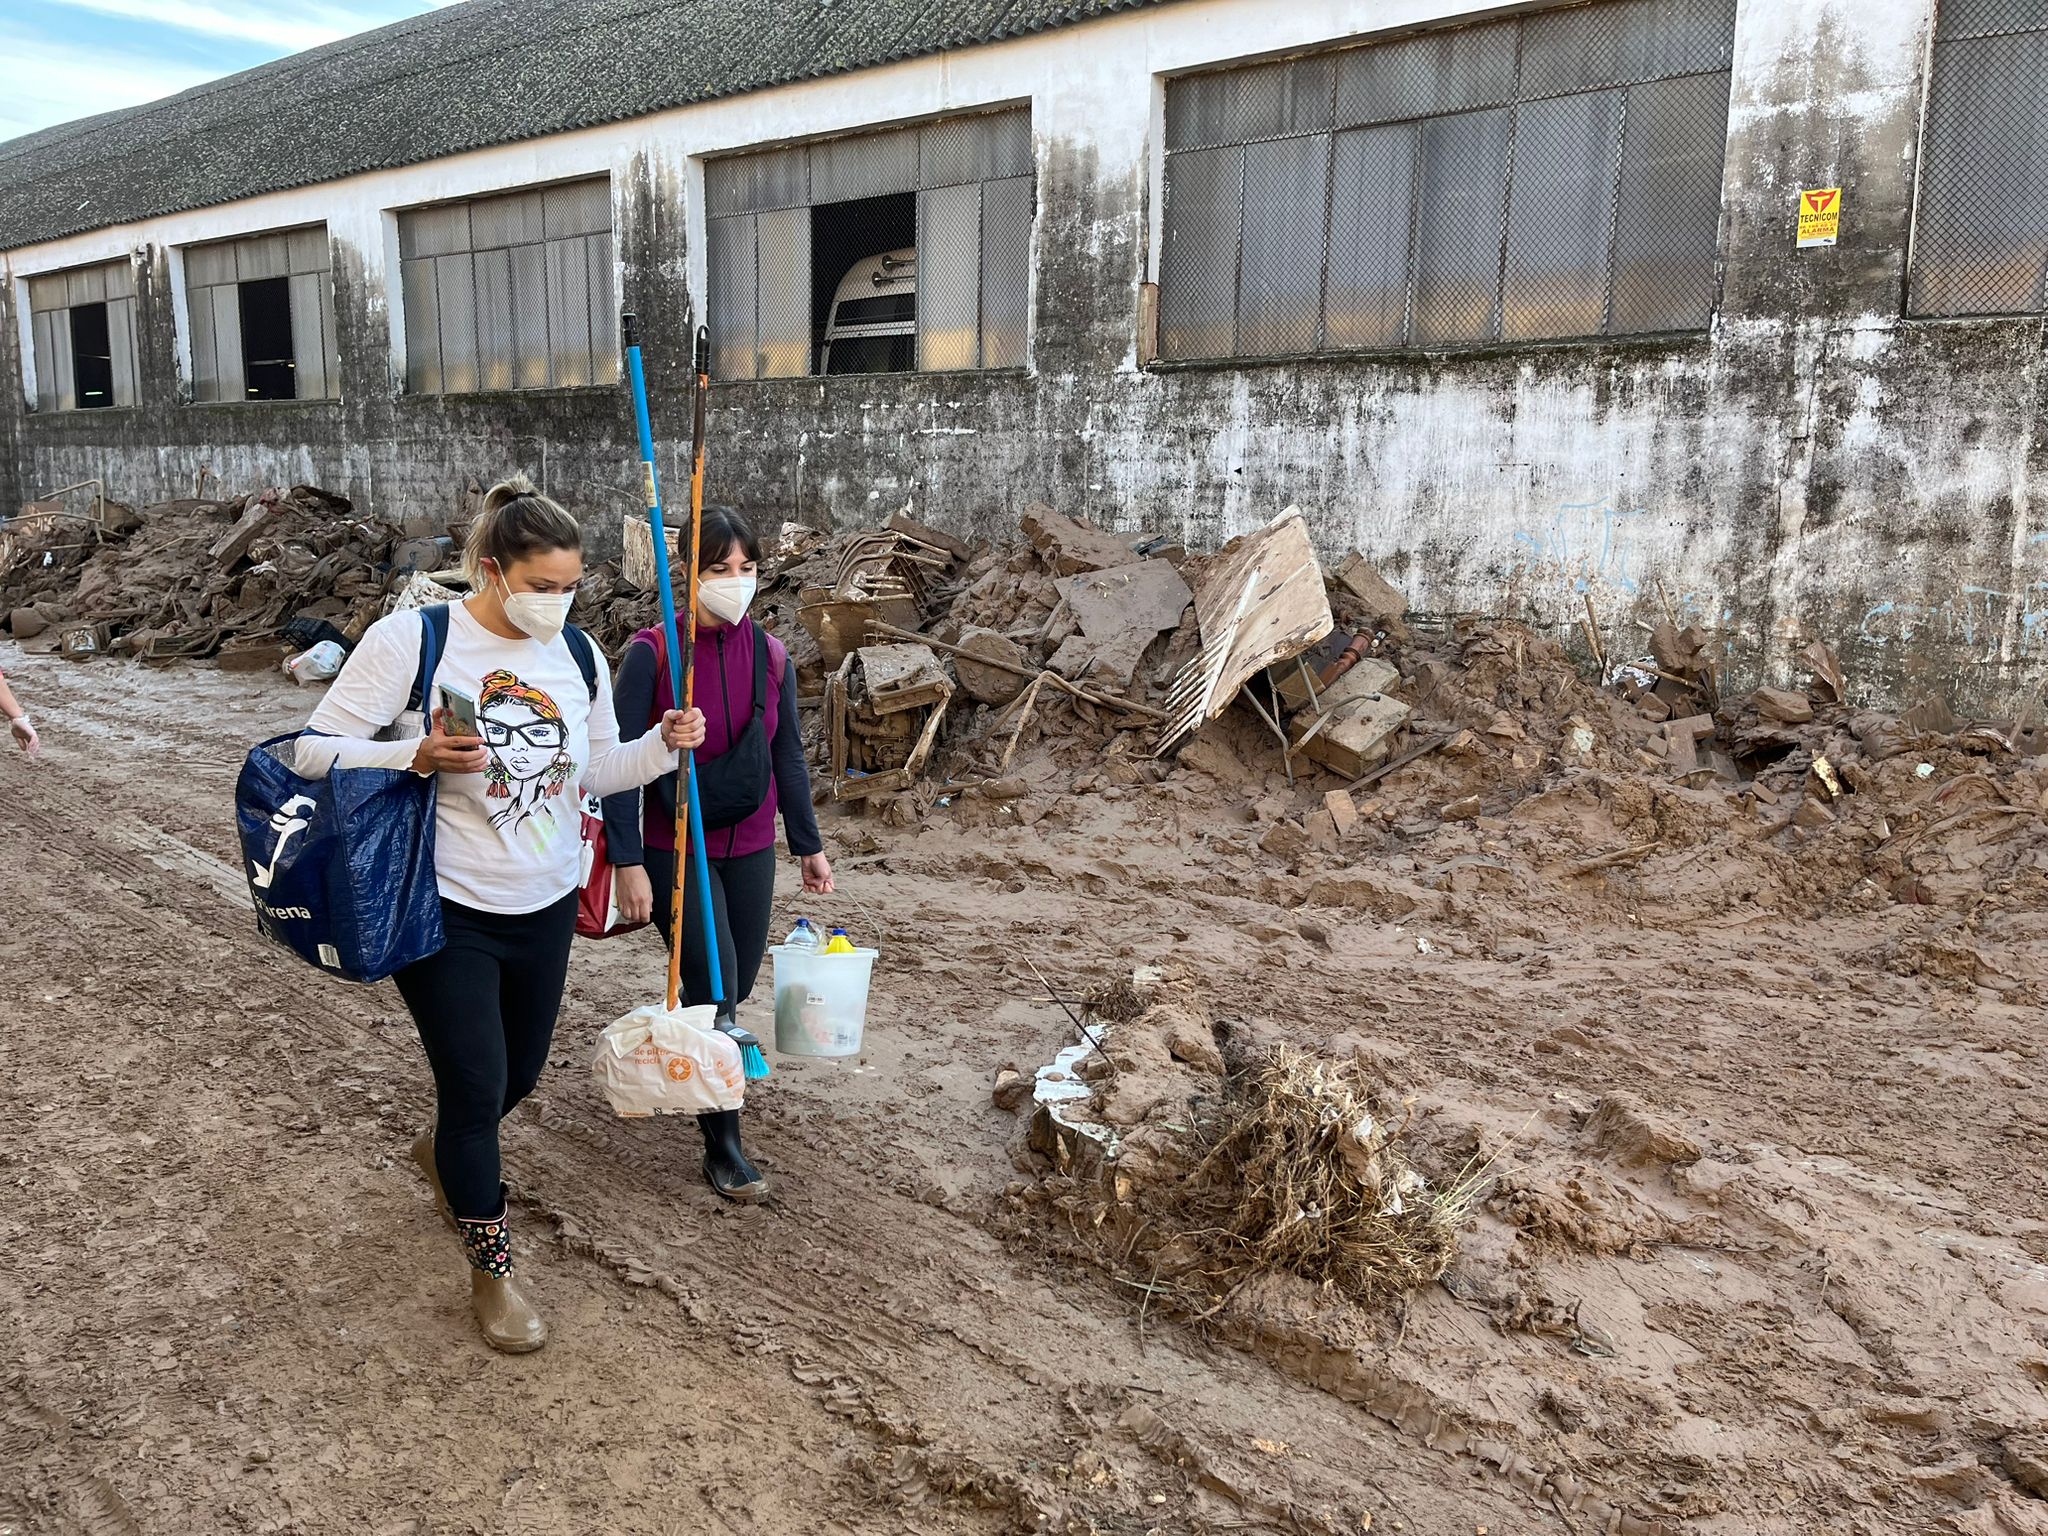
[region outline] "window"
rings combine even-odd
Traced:
[[[2048,306],[2048,99],[2040,85],[2048,70],[2048,7],[2036,0],[1941,0],[1937,10],[1911,251],[1908,309],[1922,315],[2042,313]]]
[[[339,393],[328,236],[324,225],[305,229],[191,247],[184,258],[195,399],[204,403],[332,398]]]
[[[1010,110],[711,161],[706,168],[710,316],[716,377],[723,379],[1022,367],[1025,360],[1028,319],[1029,249],[1036,199],[1029,113]]]
[[[28,290],[37,409],[60,410],[133,407],[138,393],[134,270],[126,260],[28,279]]]
[[[1674,331],[1705,327],[1711,314],[1736,0],[1606,0],[1529,17],[1424,33],[1391,42],[1171,81],[1167,84],[1165,206],[1159,294],[1160,355],[1171,360],[1277,356]]]
[[[402,212],[399,223],[408,390],[432,394],[616,384],[620,373],[609,179],[597,178],[470,202]]]

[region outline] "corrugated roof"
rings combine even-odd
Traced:
[[[0,145],[0,249],[651,113],[667,108],[1015,37],[1157,3],[1161,0],[695,0],[470,0],[215,81],[158,102],[54,127]]]

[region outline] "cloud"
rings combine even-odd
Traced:
[[[219,70],[198,66],[179,66],[149,57],[110,55],[102,48],[81,47],[25,36],[0,27],[0,51],[4,51],[10,88],[0,95],[0,139],[10,138],[62,121],[150,101],[182,91],[216,76]]]
[[[226,38],[288,53],[326,44],[389,19],[364,16],[363,10],[316,4],[290,7],[292,14],[280,14],[285,8],[259,0],[53,0],[56,5],[213,37]]]
[[[61,122],[155,100],[282,55],[324,44],[461,0],[262,0],[32,0],[29,5],[0,2],[0,141]]]

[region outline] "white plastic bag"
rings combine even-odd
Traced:
[[[347,650],[335,641],[323,641],[284,662],[284,671],[299,684],[328,681],[337,676],[347,658]]]
[[[665,1113],[697,1114],[741,1108],[745,1081],[740,1048],[731,1038],[711,1027],[717,1010],[709,1005],[671,1010],[658,1003],[634,1010],[607,1027],[599,1038],[592,1073],[616,1113],[625,1118]]]

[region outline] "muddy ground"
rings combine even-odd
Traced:
[[[912,828],[827,817],[844,897],[823,910],[878,929],[884,950],[866,1057],[854,1064],[781,1063],[749,1106],[750,1144],[777,1184],[766,1208],[721,1208],[698,1178],[694,1128],[612,1119],[586,1075],[594,1032],[661,985],[654,941],[580,945],[552,1072],[506,1132],[521,1267],[554,1332],[538,1356],[495,1357],[469,1327],[464,1266],[404,1150],[430,1112],[430,1081],[395,992],[332,984],[256,937],[232,839],[232,783],[247,744],[298,724],[313,702],[282,678],[0,655],[46,739],[41,764],[0,756],[0,1004],[8,1104],[0,1132],[0,1532],[26,1533],[1143,1532],[2048,1532],[2048,1182],[2042,1171],[2043,855],[2035,816],[1976,899],[1937,907],[1870,899],[1850,877],[1702,839],[1587,877],[1558,852],[1592,809],[1565,789],[1500,822],[1450,827],[1404,849],[1260,851],[1260,825],[1288,791],[1262,768],[998,803],[961,799]],[[1047,1062],[1074,1034],[1021,959],[1082,993],[1150,964],[1220,1023],[1360,1061],[1413,1107],[1424,1160],[1485,1159],[1496,1179],[1451,1273],[1401,1308],[1370,1315],[1276,1284],[1197,1328],[1152,1310],[1105,1268],[988,1090],[999,1064]],[[1438,786],[1394,778],[1378,794],[1427,800]]]

